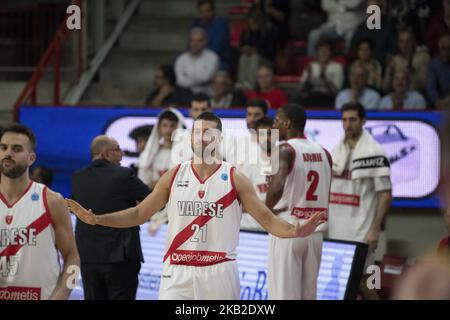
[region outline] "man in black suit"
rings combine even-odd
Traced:
[[[100,226],[94,226],[88,225],[77,219],[75,234],[81,260],[81,269],[85,300],[130,300],[135,299],[138,285],[138,276],[143,258],[138,227],[118,229]],[[86,167],[75,173],[72,180],[72,198],[97,213],[104,213],[119,210],[123,210],[134,206],[145,198],[150,192],[149,188],[135,175],[131,169],[119,166],[123,153],[117,141],[103,135],[95,138],[91,145],[92,163]]]

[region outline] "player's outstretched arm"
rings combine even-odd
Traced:
[[[140,225],[144,223],[152,217],[157,212],[166,205],[169,197],[169,191],[171,180],[176,168],[173,168],[165,173],[160,179],[151,193],[140,203],[135,207],[112,213],[100,215],[96,215],[91,211],[84,208],[74,200],[66,199],[69,209],[76,214],[79,219],[88,224],[93,225],[99,225],[120,228],[126,228]]]
[[[238,195],[239,198],[249,214],[268,232],[278,237],[282,238],[305,237],[313,233],[318,226],[323,223],[324,213],[317,213],[308,220],[302,224],[293,225],[282,219],[274,215],[271,211],[258,197],[249,179],[243,174],[236,170],[234,174],[234,179]]]
[[[74,235],[69,212],[62,196],[48,189],[46,191],[47,201],[55,232],[55,240],[57,249],[59,250],[63,259],[63,269],[59,277],[56,285],[52,293],[49,298],[51,300],[67,300],[71,291],[75,286],[75,282],[78,278],[80,261]],[[71,280],[72,277],[74,281]]]

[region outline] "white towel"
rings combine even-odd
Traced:
[[[384,151],[378,142],[364,129],[363,132],[358,142],[353,151],[351,167],[352,180],[366,178],[370,178],[388,176],[390,175],[390,165]],[[333,166],[333,171],[334,175],[342,175],[350,155],[350,149],[346,143],[345,144],[345,138],[332,150]]]
[[[160,142],[161,138],[157,126],[155,126],[148,140],[144,149],[139,158],[138,176],[144,183],[149,184],[151,179],[151,167],[156,155],[157,155],[160,146]],[[177,116],[178,120],[178,127],[176,131],[176,135],[177,137],[172,140],[174,140],[173,149],[176,145],[183,144],[183,141],[178,138],[185,129],[185,119],[181,112],[174,108],[169,107],[163,110],[159,113],[158,118],[163,112],[167,111],[171,111]],[[171,162],[170,167],[174,166],[178,163],[174,157],[171,157]]]

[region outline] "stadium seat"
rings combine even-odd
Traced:
[[[233,48],[237,48],[239,46],[241,33],[243,32],[246,27],[247,23],[245,20],[240,20],[236,21],[232,21],[230,24],[230,44]]]
[[[381,295],[385,298],[389,297],[390,292],[394,284],[397,279],[404,271],[406,264],[407,258],[402,256],[384,255],[380,265],[381,273]]]

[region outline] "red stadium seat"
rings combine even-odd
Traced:
[[[235,6],[230,7],[228,10],[229,15],[233,16],[238,15],[247,15],[251,8],[251,5],[252,7],[254,1],[252,0],[242,0],[240,4]]]
[[[239,5],[237,6],[229,7],[228,12],[230,16],[243,15],[247,15],[250,9],[250,8],[246,6]]]
[[[310,62],[311,63],[314,59],[310,57],[305,55],[306,56],[302,56],[298,57],[298,74],[301,76],[303,72]]]
[[[276,75],[274,78],[275,81],[280,84],[294,84],[299,82],[300,78],[298,75]]]
[[[400,256],[384,255],[380,265],[381,273],[381,292],[382,296],[386,298],[389,297],[390,292],[395,282],[398,278],[404,271],[406,264],[407,258]]]
[[[241,34],[246,27],[248,23],[244,20],[240,20],[238,21],[232,21],[230,24],[230,44],[233,48],[237,48],[239,46]]]
[[[340,63],[345,69],[345,67],[347,64],[347,58],[344,56],[337,56],[333,58],[333,61],[336,62]]]

